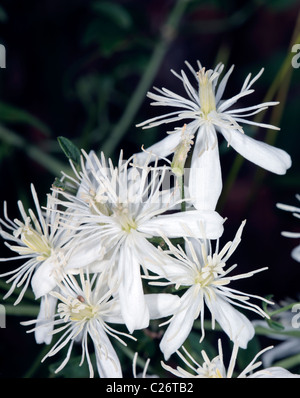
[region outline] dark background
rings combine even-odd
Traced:
[[[0,202],[7,200],[10,218],[18,217],[17,200],[21,199],[25,206],[32,205],[29,186],[34,182],[42,204],[52,183],[62,168],[68,168],[68,164],[57,142],[58,135],[68,137],[78,146],[87,150],[103,151],[114,160],[122,147],[126,157],[139,150],[142,144],[149,145],[166,135],[163,127],[144,131],[135,127],[137,123],[161,113],[163,109],[151,107],[145,93],[154,85],[180,92],[182,88],[169,69],[180,71],[187,59],[194,67],[198,58],[206,68],[213,68],[219,60],[228,66],[236,65],[224,95],[229,96],[239,91],[248,73],[256,74],[263,66],[266,71],[255,84],[255,93],[239,102],[247,106],[262,102],[269,88],[273,84],[295,41],[294,30],[299,35],[300,27],[297,23],[300,7],[299,1],[268,0],[236,1],[181,1],[178,10],[178,22],[169,19],[178,3],[170,0],[68,1],[46,0],[40,1],[2,0],[0,6],[0,42],[6,47],[6,69],[0,69]],[[282,100],[276,113],[266,112],[263,120],[268,123],[272,119],[282,130],[278,133],[273,132],[269,137],[263,129],[245,128],[246,133],[253,134],[260,140],[270,139],[273,144],[287,151],[292,157],[293,165],[284,177],[264,173],[251,163],[246,161],[241,163],[233,183],[230,187],[226,184],[237,161],[235,151],[222,145],[221,161],[223,170],[224,189],[218,208],[223,217],[227,217],[223,243],[233,238],[242,220],[247,219],[242,241],[231,263],[238,262],[240,273],[266,266],[270,269],[235,285],[241,290],[262,295],[273,294],[277,301],[288,296],[296,300],[299,289],[299,265],[290,256],[290,252],[300,241],[281,237],[281,231],[300,231],[299,221],[290,214],[276,208],[277,201],[298,206],[295,196],[299,192],[299,114],[300,69],[293,69],[289,61],[282,79],[271,100]],[[48,367],[30,372],[41,349],[19,324],[23,317],[7,316],[7,329],[0,329],[0,377],[25,377],[27,370],[33,376],[48,376]],[[1,244],[1,257],[10,256],[9,251]],[[3,271],[14,265],[1,263]],[[135,93],[141,81],[140,95]]]

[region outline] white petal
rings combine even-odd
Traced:
[[[278,148],[256,140],[236,130],[232,130],[220,129],[221,132],[230,145],[239,153],[245,158],[263,168],[274,173],[281,175],[285,174],[287,170],[291,167],[291,159],[288,153],[283,150]]]
[[[194,288],[189,288],[184,294],[181,298],[180,307],[183,309],[174,315],[160,343],[160,348],[164,356],[165,360],[168,360],[173,353],[180,348],[190,333],[195,319],[199,314],[199,306],[200,296],[198,295],[195,300],[194,292]]]
[[[237,310],[230,304],[225,300],[216,294],[212,298],[208,297],[208,295],[205,295],[205,302],[208,307],[209,308],[213,318],[218,322],[224,331],[229,337],[233,341],[237,343],[241,348],[246,348],[248,343],[254,336],[255,332],[254,328],[252,324],[242,313]]]
[[[154,273],[161,275],[162,271],[162,265],[165,257],[163,253],[159,250],[151,243],[143,237],[136,240],[136,252],[139,261],[141,265],[149,270]]]
[[[211,239],[217,239],[223,234],[223,224],[224,220],[217,212],[210,210],[190,210],[183,212],[158,216],[151,219],[139,227],[140,231],[156,236],[164,235],[171,238],[191,236],[195,237]]]
[[[293,249],[291,253],[292,258],[296,261],[299,262],[300,262],[300,245],[299,245]]]
[[[108,337],[102,327],[98,323],[97,326],[98,336],[95,338],[93,338],[95,346],[96,359],[98,372],[101,378],[122,378],[122,372],[120,362],[118,357]],[[99,348],[101,353],[98,352]],[[100,349],[99,347],[100,342]]]
[[[37,319],[37,323],[36,324],[37,328],[35,330],[35,338],[37,343],[40,344],[44,343],[46,344],[50,344],[52,337],[53,323],[51,321],[55,313],[56,308],[57,298],[49,295],[47,295],[41,298],[40,309]]]
[[[191,163],[189,179],[189,194],[194,207],[200,210],[205,209],[209,209],[214,210],[221,193],[222,187],[222,180],[220,162],[218,144],[217,142],[211,147],[204,149],[204,144],[198,133],[197,137]],[[217,140],[216,135],[214,131],[215,139]]]
[[[55,270],[55,265],[51,259],[51,257],[41,264],[34,274],[31,281],[31,285],[36,299],[40,298],[51,291],[56,287],[57,283],[57,276]]]
[[[161,157],[166,157],[175,151],[176,148],[180,141],[181,135],[181,130],[177,130],[179,131],[170,134],[166,137],[160,141],[149,147],[142,152],[135,154],[135,158],[134,163],[140,164],[140,165],[144,163],[146,159],[148,159],[150,154],[152,154]]]
[[[291,373],[291,372],[286,369],[279,367],[270,367],[272,368],[267,368],[256,372],[246,377],[249,378],[300,378],[300,375]]]
[[[92,240],[84,243],[85,244],[80,244],[80,242],[75,243],[71,255],[68,260],[67,264],[65,268],[67,270],[75,269],[85,267],[89,265],[102,260],[104,256],[105,252],[105,248],[100,245],[99,243],[96,245],[94,240]]]
[[[179,296],[171,294],[165,294],[146,294],[145,297],[147,305],[149,309],[150,315],[150,319],[159,319],[168,316],[172,315],[178,308],[180,301]]]
[[[141,277],[140,270],[140,265],[133,251],[126,242],[120,250],[120,255],[118,267],[118,274],[120,279],[119,294],[121,306],[121,310],[124,321],[130,333],[131,333],[136,329],[140,329],[148,327],[149,323],[149,312],[145,301]]]

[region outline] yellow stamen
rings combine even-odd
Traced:
[[[206,117],[211,111],[215,111],[216,109],[215,97],[212,86],[212,82],[214,79],[215,75],[210,76],[210,71],[205,71],[205,68],[202,68],[197,74],[197,75],[199,79],[199,96],[201,108],[201,112],[202,111],[204,116]]]

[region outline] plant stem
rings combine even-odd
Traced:
[[[177,178],[180,190],[182,202],[181,203],[181,210],[182,212],[186,211],[185,192],[184,194],[184,180],[183,176],[178,176]]]
[[[5,305],[5,313],[6,315],[15,316],[31,316],[35,317],[38,315],[39,311],[39,306],[35,305],[27,305],[23,304],[25,305],[16,305],[18,306],[10,305]]]
[[[277,367],[281,367],[285,369],[290,369],[300,364],[300,354],[296,354],[298,355],[295,355],[277,362],[272,365],[272,366]]]
[[[166,53],[171,43],[175,36],[177,28],[180,22],[182,16],[190,0],[178,0],[175,5],[162,29],[161,39],[155,47],[147,67],[126,108],[120,120],[115,126],[101,149],[107,156],[111,156],[124,135],[125,135],[133,120],[139,108],[145,97],[145,95],[153,80]]]
[[[300,305],[300,303],[294,302],[295,303],[291,303],[283,307],[269,313],[270,317],[271,317],[280,313],[283,312],[287,311],[293,308],[295,304],[296,305]]]

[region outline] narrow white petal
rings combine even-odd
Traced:
[[[197,137],[191,163],[189,178],[189,193],[192,202],[196,209],[209,209],[214,210],[220,196],[222,188],[222,179],[218,145],[217,141],[213,147],[203,148],[204,144],[201,137],[197,136]],[[214,132],[215,139],[217,140],[216,133]]]
[[[179,306],[180,300],[179,296],[171,294],[166,294],[160,293],[162,294],[146,294],[145,297],[147,305],[149,309],[150,315],[150,319],[159,319],[168,316],[172,315],[177,310]]]
[[[223,225],[224,219],[216,212],[212,210],[188,210],[188,211],[158,216],[146,222],[138,228],[142,232],[148,233],[154,236],[159,236],[164,235],[170,238],[183,237],[187,237],[191,236],[200,238],[217,239],[223,234]]]
[[[283,150],[278,148],[256,140],[236,130],[229,130],[221,129],[221,132],[227,141],[229,145],[233,147],[237,152],[250,161],[267,170],[281,175],[286,173],[287,169],[291,168],[291,159],[288,153]]]
[[[299,262],[300,262],[300,245],[299,245],[293,249],[291,253],[292,258],[296,261]]]
[[[219,296],[215,295],[211,298],[205,295],[205,302],[208,307],[209,308],[213,318],[218,322],[224,331],[229,337],[233,341],[237,343],[241,348],[246,348],[248,343],[253,337],[255,333],[254,328],[252,324],[242,313],[237,310],[230,304],[225,300]]]
[[[51,257],[41,264],[34,274],[31,281],[31,285],[36,299],[41,297],[48,293],[56,287],[57,283],[57,276],[55,270],[55,265],[51,259]]]
[[[120,257],[118,267],[118,272],[120,280],[119,293],[121,306],[121,310],[126,326],[131,334],[136,329],[142,329],[148,327],[149,321],[149,311],[145,301],[141,277],[140,270],[140,265],[133,251],[126,242],[120,250]]]
[[[95,245],[95,241],[91,240],[86,242],[81,245],[79,240],[78,245],[73,248],[65,268],[68,269],[75,269],[84,267],[89,265],[97,261],[97,262],[102,260],[104,256],[105,252],[105,248],[99,243]]]
[[[180,306],[183,308],[178,313],[174,315],[160,343],[160,348],[164,356],[165,360],[168,360],[173,353],[180,348],[188,336],[193,326],[194,320],[199,314],[199,304],[200,296],[195,297],[193,288],[189,288],[185,294],[181,297],[181,301]]]
[[[178,131],[170,134],[166,137],[160,141],[149,147],[143,151],[136,154],[135,155],[135,160],[134,162],[141,165],[149,158],[149,154],[153,154],[153,160],[155,156],[162,157],[166,157],[175,151],[176,148],[180,141],[181,135],[181,130]]]
[[[122,372],[120,362],[118,357],[108,337],[103,329],[100,325],[97,325],[98,336],[93,338],[95,346],[96,359],[98,372],[101,378],[122,378]]]
[[[270,367],[272,368],[267,368],[256,372],[246,377],[251,378],[285,378],[283,379],[290,378],[300,378],[300,374],[294,374],[289,371],[288,370],[281,367]]]
[[[49,295],[45,295],[41,300],[39,314],[38,314],[35,332],[35,338],[37,343],[40,344],[44,343],[46,344],[50,344],[52,337],[52,332],[54,325],[51,321],[55,313],[56,308],[57,298]]]

